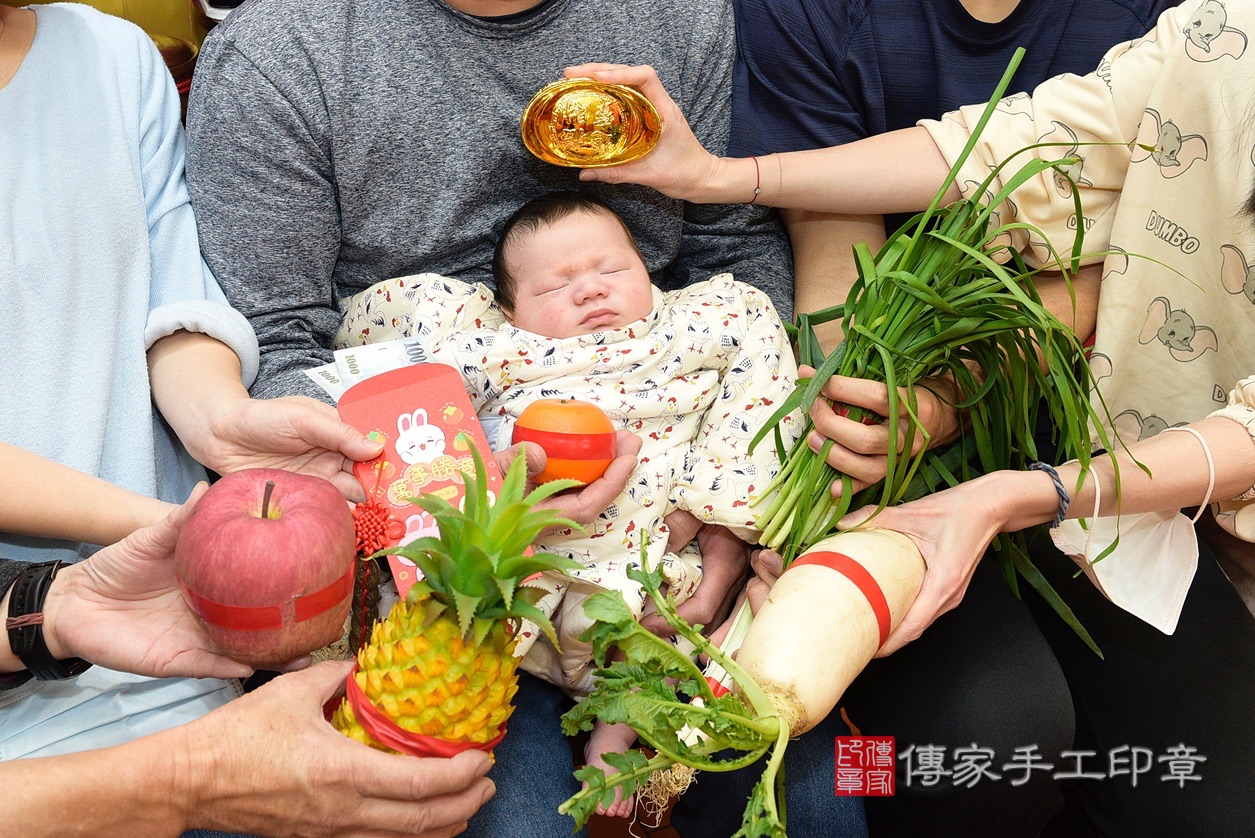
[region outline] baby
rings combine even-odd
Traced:
[[[786,334],[766,295],[723,274],[665,295],[654,286],[629,228],[606,204],[583,194],[558,191],[527,203],[507,221],[493,259],[496,299],[487,288],[429,274],[386,281],[349,300],[336,347],[420,335],[435,360],[460,369],[487,433],[499,448],[509,444],[514,422],[525,407],[539,398],[573,398],[598,404],[617,426],[633,430],[644,444],[627,489],[585,533],[564,532],[544,538],[537,546],[581,561],[584,570],[531,582],[548,592],[537,606],[552,617],[560,642],[556,647],[529,625],[523,626],[518,649],[524,669],[557,684],[577,698],[592,689],[594,668],[590,645],[579,638],[591,624],[581,608],[585,598],[604,589],[619,590],[639,617],[646,597],[624,571],[640,564],[642,539],[646,539],[646,561],[661,568],[670,593],[679,603],[691,596],[701,578],[700,557],[694,547],[667,553],[669,514],[693,515],[694,523],[719,525],[751,544],[759,539],[748,501],[770,481],[780,466],[770,439],[748,453],[748,442],[794,388],[797,372]],[[598,725],[589,739],[586,760],[609,771],[601,755],[630,748],[636,735],[625,726]],[[787,417],[779,428],[788,444],[801,432],[797,416]],[[627,817],[632,811],[631,799],[614,803],[607,814]]]

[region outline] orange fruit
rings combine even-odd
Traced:
[[[608,416],[595,404],[571,399],[540,399],[526,407],[514,425],[512,443],[529,442],[537,444],[546,452],[547,466],[535,479],[541,483],[566,478],[588,483],[600,478],[615,457],[615,429]]]

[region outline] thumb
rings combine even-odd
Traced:
[[[865,523],[875,513],[876,507],[872,505],[868,505],[847,514],[836,523],[837,528],[844,531],[854,529]]]
[[[613,184],[622,182],[622,179],[614,169],[614,167],[604,167],[600,168],[590,168],[582,169],[579,174],[579,180],[586,182],[603,182]]]
[[[318,422],[319,427],[315,428],[310,440],[315,446],[341,453],[346,457],[357,462],[367,462],[376,458],[383,453],[385,446],[384,439],[377,437],[369,437],[354,427],[337,419],[319,417]]]
[[[254,672],[253,668],[223,655],[202,649],[191,649],[177,656],[159,673],[159,677],[186,677],[227,679],[236,678],[246,678]]]
[[[190,517],[195,506],[208,489],[208,483],[200,482],[193,490],[185,503],[175,508],[163,519],[147,527],[139,529],[126,538],[123,543],[130,547],[137,556],[148,559],[164,559],[170,557],[174,552],[180,531]]]
[[[351,660],[344,661],[324,661],[299,672],[282,675],[274,681],[282,681],[290,691],[292,696],[297,702],[315,704],[320,707],[339,693],[355,662]]]
[[[521,454],[525,457],[527,472],[529,478],[539,474],[543,471],[547,463],[547,456],[543,449],[537,444],[533,443],[519,442],[501,451],[496,455],[501,472],[505,473],[516,458]]]
[[[902,621],[890,634],[881,648],[877,650],[874,657],[885,657],[917,639],[932,621],[925,605],[917,597],[916,601],[903,617]]]
[[[311,447],[338,452],[353,460],[361,462],[368,461],[380,455],[384,448],[384,440],[378,436],[372,438],[341,420],[333,408],[311,399],[301,398],[292,402],[300,411],[292,417],[292,427],[301,440]]]

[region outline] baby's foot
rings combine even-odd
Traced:
[[[628,725],[609,725],[597,724],[591,734],[585,750],[585,759],[587,764],[601,769],[608,777],[618,771],[604,760],[604,755],[610,753],[623,753],[635,743],[636,733]],[[635,795],[624,796],[622,787],[617,787],[615,791],[614,801],[608,806],[599,805],[596,814],[612,817],[630,818],[635,810]]]

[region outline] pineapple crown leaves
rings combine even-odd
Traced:
[[[428,608],[429,621],[451,607],[463,634],[481,643],[496,622],[508,619],[533,621],[552,639],[556,639],[552,623],[534,604],[541,592],[521,586],[526,579],[545,571],[565,572],[583,567],[571,559],[537,550],[527,555],[528,548],[543,531],[554,526],[580,530],[580,524],[563,517],[555,510],[534,508],[542,501],[578,483],[568,480],[551,481],[528,493],[525,456],[517,456],[510,465],[494,503],[490,496],[484,461],[468,436],[464,438],[474,463],[474,475],[464,476],[465,491],[461,510],[431,493],[411,500],[435,519],[440,535],[421,538],[403,546],[388,549],[382,553],[401,555],[413,562],[424,575],[411,591],[411,599],[431,598],[437,604]]]

